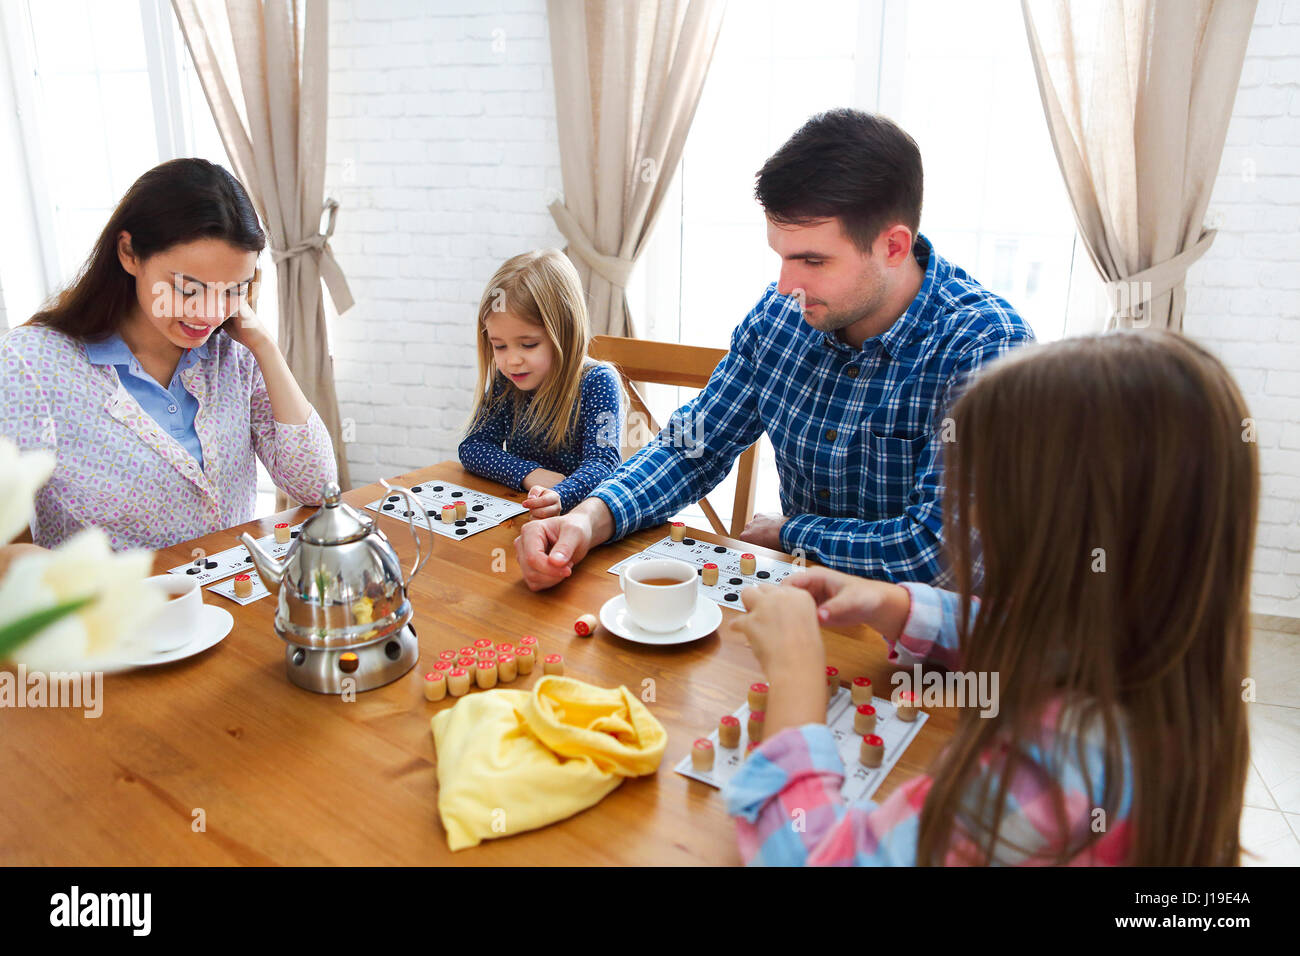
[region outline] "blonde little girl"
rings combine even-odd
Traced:
[[[558,249],[524,253],[506,261],[488,283],[478,310],[478,380],[468,433],[459,447],[460,462],[468,471],[529,494],[523,503],[537,519],[569,511],[620,464],[623,429],[621,381],[615,369],[586,356],[591,334],[580,280],[570,261]]]

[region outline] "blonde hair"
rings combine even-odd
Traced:
[[[470,420],[470,429],[485,417],[497,412],[508,402],[514,406],[516,427],[542,438],[551,452],[561,449],[580,411],[582,373],[588,363],[587,352],[591,336],[584,294],[576,269],[563,253],[555,249],[530,251],[510,258],[492,275],[479,305],[477,327],[478,379]],[[542,327],[555,353],[550,372],[536,390],[531,403],[527,403],[527,394],[497,370],[485,323],[491,316],[508,312],[519,320]],[[497,382],[505,386],[498,391]]]
[[[1063,753],[1033,753],[1043,715],[1054,698],[1078,704],[1079,725],[1100,729],[1105,754],[1099,768],[1078,753],[1090,794],[1100,791],[1100,808],[1114,822],[1127,784],[1133,795],[1127,865],[1235,865],[1248,757],[1247,711],[1240,692],[1248,661],[1250,576],[1259,485],[1257,446],[1245,434],[1250,414],[1232,378],[1217,358],[1181,335],[1168,332],[1115,332],[1020,349],[985,372],[953,406],[957,440],[945,450],[945,538],[962,603],[959,629],[965,669],[1000,673],[1000,714],[992,721],[964,708],[952,742],[941,759],[920,817],[918,863],[941,864],[961,829],[988,863],[1016,852],[1016,836],[999,832],[1010,780],[1018,768],[1049,773]],[[1042,811],[1054,817],[1061,840],[1047,852],[1059,863],[1068,862],[1102,836],[1076,824],[1059,793]],[[978,614],[970,624],[976,553],[984,567]],[[981,769],[982,755],[1006,743],[996,775]]]

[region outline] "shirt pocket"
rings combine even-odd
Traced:
[[[868,425],[864,425],[864,444],[867,454],[864,472],[864,503],[876,511],[867,520],[884,520],[902,515],[913,488],[917,463],[931,436],[925,433],[917,435],[901,432],[882,434],[875,431]]]

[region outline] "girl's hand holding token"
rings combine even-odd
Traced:
[[[746,637],[770,685],[766,722],[766,735],[769,739],[783,728],[826,721],[826,664],[825,649],[818,625],[815,600],[808,592],[795,588],[762,585],[743,590],[742,600],[747,613],[733,625],[735,630]]]
[[[817,606],[817,618],[823,626],[840,627],[866,624],[890,640],[896,640],[905,626],[911,605],[910,593],[900,585],[870,580],[821,567],[813,567],[786,579],[781,586],[797,588],[811,595]]]

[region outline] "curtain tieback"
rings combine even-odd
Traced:
[[[558,199],[548,207],[553,219],[573,250],[599,275],[612,285],[622,289],[626,288],[635,260],[621,257],[604,255],[598,252],[567,208]]]
[[[285,249],[271,248],[272,261],[278,266],[282,262],[310,252],[316,257],[321,277],[325,282],[338,313],[342,314],[355,303],[342,271],[328,245],[328,241],[334,233],[339,203],[333,198],[326,200],[323,208],[329,213],[325,231],[301,240]]]
[[[1122,279],[1105,283],[1105,291],[1113,312],[1121,312],[1120,305],[1126,306],[1123,311],[1131,313],[1135,308],[1169,292],[1183,282],[1189,267],[1208,250],[1217,234],[1217,230],[1204,230],[1195,244],[1169,259]]]

